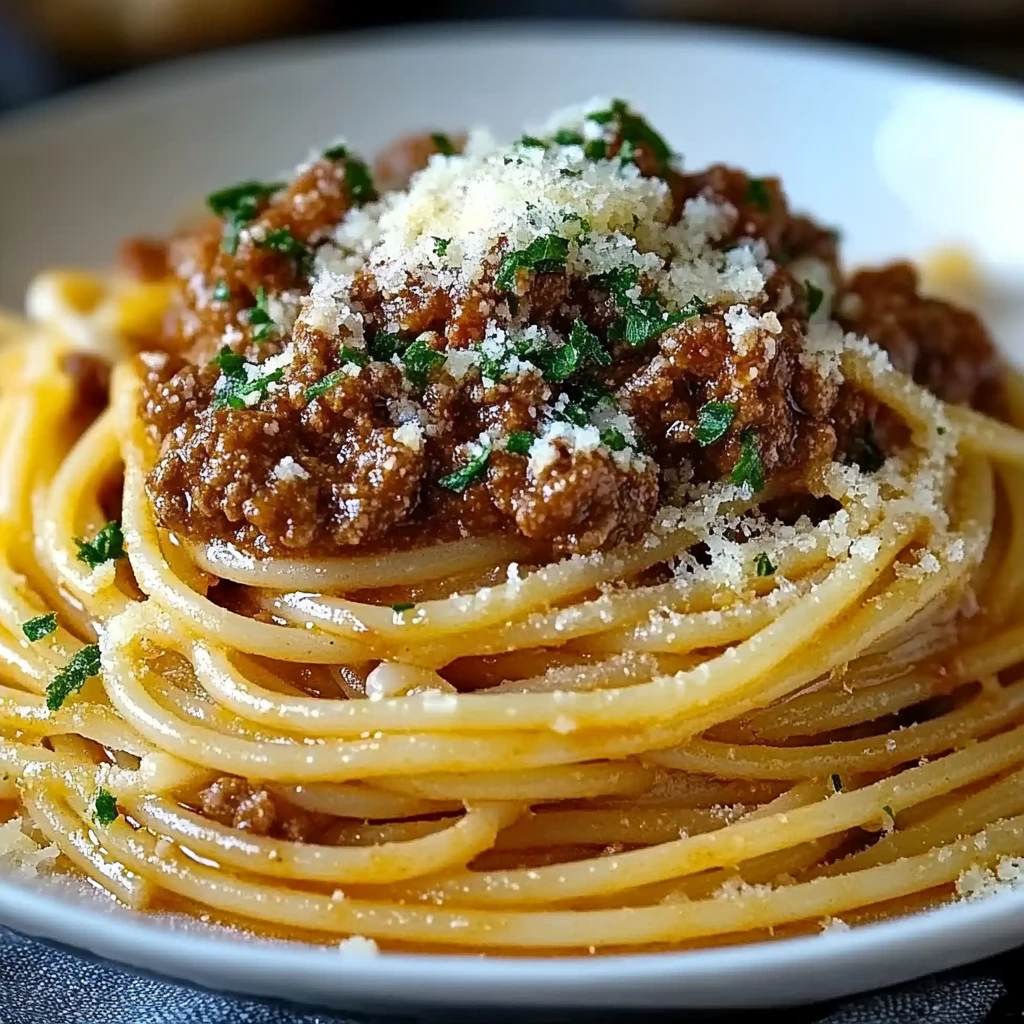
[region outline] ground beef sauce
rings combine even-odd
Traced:
[[[659,135],[637,114],[619,102],[570,114],[541,134],[503,147],[478,136],[455,140],[439,134],[402,140],[378,159],[375,176],[343,146],[334,147],[299,171],[291,184],[244,182],[209,197],[214,217],[162,247],[141,244],[128,251],[148,278],[165,262],[177,293],[158,350],[144,354],[142,412],[154,450],[147,488],[161,525],[199,540],[224,539],[257,554],[328,554],[428,533],[433,537],[519,532],[559,554],[594,552],[641,536],[660,500],[689,480],[732,480],[758,490],[770,479],[775,493],[814,493],[821,471],[834,459],[857,459],[867,434],[895,444],[884,414],[814,357],[821,332],[857,331],[886,347],[896,365],[949,401],[972,402],[996,378],[996,357],[982,326],[971,314],[919,296],[913,271],[903,264],[841,280],[833,233],[789,212],[780,183],[721,166],[685,174]]]

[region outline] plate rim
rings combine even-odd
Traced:
[[[894,984],[923,972],[900,967],[905,955],[929,948],[928,956],[943,968],[964,964],[1018,944],[1024,937],[1024,889],[836,933],[709,949],[583,957],[486,958],[466,953],[386,953],[371,959],[345,957],[333,948],[174,928],[144,914],[94,905],[0,875],[0,920],[15,930],[109,959],[128,968],[152,966],[159,974],[184,980],[219,978],[212,987],[252,995],[259,989],[244,978],[270,979],[274,990],[258,993],[302,1001],[328,997],[412,1005],[573,1006],[641,1005],[636,986],[664,984],[647,1005],[743,1007],[765,1006],[764,989],[794,976],[846,971],[844,995],[864,990],[854,979],[864,967]],[[171,91],[180,79],[215,81],[259,57],[273,62],[341,54],[350,49],[423,47],[438,39],[480,40],[524,47],[539,36],[585,46],[627,37],[634,42],[706,42],[743,49],[773,50],[783,56],[828,57],[851,68],[895,75],[917,82],[938,82],[1024,104],[1024,85],[994,74],[860,44],[805,38],[782,32],[698,25],[667,20],[575,22],[567,19],[500,19],[474,23],[442,21],[257,43],[180,58],[124,72],[0,115],[0,150],[52,129],[83,111],[105,107],[115,116],[119,107],[142,92]],[[812,988],[790,1002],[819,999]],[[827,993],[833,997],[842,986],[831,985]]]

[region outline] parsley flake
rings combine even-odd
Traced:
[[[46,704],[50,711],[57,711],[70,695],[80,691],[88,679],[99,675],[101,667],[99,645],[94,644],[83,647],[75,653],[65,667],[58,671],[46,689]]]
[[[621,452],[628,446],[625,438],[621,431],[613,427],[609,427],[600,431],[600,440],[602,444],[612,452]]]
[[[259,248],[275,251],[292,259],[299,274],[309,271],[312,261],[312,254],[310,250],[304,243],[297,239],[289,228],[283,227],[268,232],[257,244]]]
[[[313,384],[307,387],[304,392],[304,397],[309,401],[321,396],[334,387],[346,376],[344,370],[339,369],[329,373]]]
[[[523,269],[544,272],[556,271],[563,268],[568,255],[568,240],[557,235],[550,234],[537,238],[524,249],[511,252],[503,259],[495,280],[495,286],[498,291],[509,291],[515,287],[517,271]]]
[[[596,139],[585,142],[584,149],[584,155],[591,160],[598,160],[607,158],[607,143],[601,139]]]
[[[739,486],[748,485],[753,493],[761,491],[764,486],[764,470],[757,443],[756,433],[752,430],[745,430],[741,435],[741,454],[732,471],[730,479],[732,483]]]
[[[57,630],[57,615],[53,612],[32,618],[21,625],[22,631],[28,640],[34,643]]]
[[[758,178],[751,178],[748,183],[745,194],[746,202],[753,203],[764,213],[770,213],[772,208],[772,194],[765,180]]]
[[[406,342],[399,334],[382,332],[378,331],[368,343],[367,347],[373,359],[382,362],[390,362],[394,356],[400,353],[405,346]]]
[[[417,339],[405,350],[402,360],[406,377],[414,386],[421,388],[425,387],[430,373],[445,362],[445,355],[432,349],[425,341]]]
[[[115,521],[108,521],[90,542],[75,537],[75,543],[78,549],[77,560],[86,564],[91,568],[95,568],[109,561],[115,561],[125,556],[123,535],[120,524]]]
[[[225,280],[220,279],[213,290],[212,296],[215,301],[225,302],[230,300],[231,294],[230,289]]]
[[[805,289],[807,293],[808,311],[809,316],[813,316],[821,307],[824,297],[824,292],[809,281],[805,281]]]
[[[397,603],[391,605],[392,612],[399,614],[412,609],[415,608],[415,603]]]
[[[284,374],[284,368],[279,368],[267,374],[259,374],[257,364],[250,364],[225,346],[212,361],[220,367],[222,374],[214,400],[211,407],[215,412],[226,408],[243,409],[248,403],[244,400],[251,395],[258,395],[257,401],[265,397],[270,385],[281,380]],[[254,367],[257,371],[256,375],[250,377],[247,367]]]
[[[263,286],[258,286],[256,293],[256,305],[248,309],[247,313],[253,341],[258,343],[267,340],[277,329],[277,325],[270,312],[268,296],[266,290]]]
[[[433,236],[433,249],[435,254],[441,257],[444,257],[451,242],[451,238],[442,238],[437,236]]]
[[[577,131],[571,129],[563,128],[557,131],[553,136],[553,140],[556,144],[568,146],[573,145],[583,145],[584,141],[583,135]]]
[[[351,200],[357,205],[362,205],[376,198],[376,191],[372,177],[365,163],[357,159],[349,158],[346,163],[345,178]]]
[[[323,151],[323,158],[333,161],[345,160],[348,156],[348,150],[346,145],[342,144],[338,144]]]
[[[221,250],[232,255],[237,249],[240,231],[243,226],[253,220],[258,215],[260,204],[264,202],[275,192],[284,187],[282,183],[266,183],[250,180],[216,191],[207,196],[206,202],[211,211],[225,221]]]
[[[102,788],[97,793],[94,804],[94,819],[100,826],[108,826],[114,822],[119,815],[116,799],[113,794]]]
[[[623,163],[634,161],[637,149],[642,148],[651,154],[656,162],[658,174],[663,174],[668,170],[673,158],[672,150],[661,135],[642,117],[632,112],[625,101],[618,99],[613,101],[609,109],[590,113],[587,119],[603,125],[615,125],[614,129],[620,140],[619,156]]]
[[[702,447],[706,447],[720,440],[728,430],[734,419],[737,407],[734,403],[724,402],[707,402],[698,410],[698,419],[695,434],[698,444]]]
[[[891,806],[886,804],[883,808],[883,810],[887,816],[891,819],[892,825],[894,828],[896,824],[896,816]]]
[[[511,432],[507,437],[505,449],[508,453],[525,456],[528,455],[530,449],[535,439],[535,435],[528,431],[523,430]]]
[[[370,361],[369,356],[363,351],[347,345],[342,345],[339,351],[339,356],[342,364],[352,363],[360,367],[366,367]]]
[[[769,557],[766,553],[762,552],[757,557],[755,564],[757,577],[766,577],[774,575],[777,568],[771,561]]]
[[[480,445],[478,451],[465,466],[439,479],[438,484],[445,489],[459,493],[463,492],[473,483],[481,479],[484,475],[491,450],[490,445]]]
[[[518,145],[525,147],[548,149],[548,143],[542,139],[533,136],[523,135],[519,140]]]
[[[430,139],[434,145],[437,152],[445,156],[451,156],[456,154],[457,150],[450,137],[446,133],[435,132],[430,135]]]

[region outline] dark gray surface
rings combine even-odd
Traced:
[[[434,1010],[429,1016],[346,1014],[256,1001],[192,989],[172,981],[130,973],[97,958],[87,959],[55,945],[29,940],[0,927],[0,1024],[390,1024],[435,1024],[456,1019],[456,1015]],[[737,1024],[748,1021],[778,1020],[793,1024],[1004,1024],[1024,1018],[1024,992],[1021,985],[1024,957],[1023,950],[962,971],[828,1007],[761,1013],[724,1014],[647,1012],[635,1014],[552,1016],[530,1011],[531,1024],[562,1022],[580,1024]],[[523,1018],[489,1010],[479,1015],[459,1009],[458,1024],[497,1024]]]

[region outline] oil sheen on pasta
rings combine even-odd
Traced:
[[[359,952],[389,949],[559,955],[756,941],[858,924],[1013,885],[1024,854],[1024,574],[1024,390],[973,313],[921,295],[909,263],[849,274],[837,259],[837,233],[791,211],[779,180],[723,166],[692,170],[639,111],[610,99],[561,113],[509,144],[482,132],[405,138],[368,166],[347,143],[334,142],[282,180],[230,183],[208,197],[209,217],[166,241],[131,240],[114,275],[43,274],[29,292],[29,320],[0,320],[0,738],[3,860],[21,871],[79,871],[134,909],[180,911]]]

